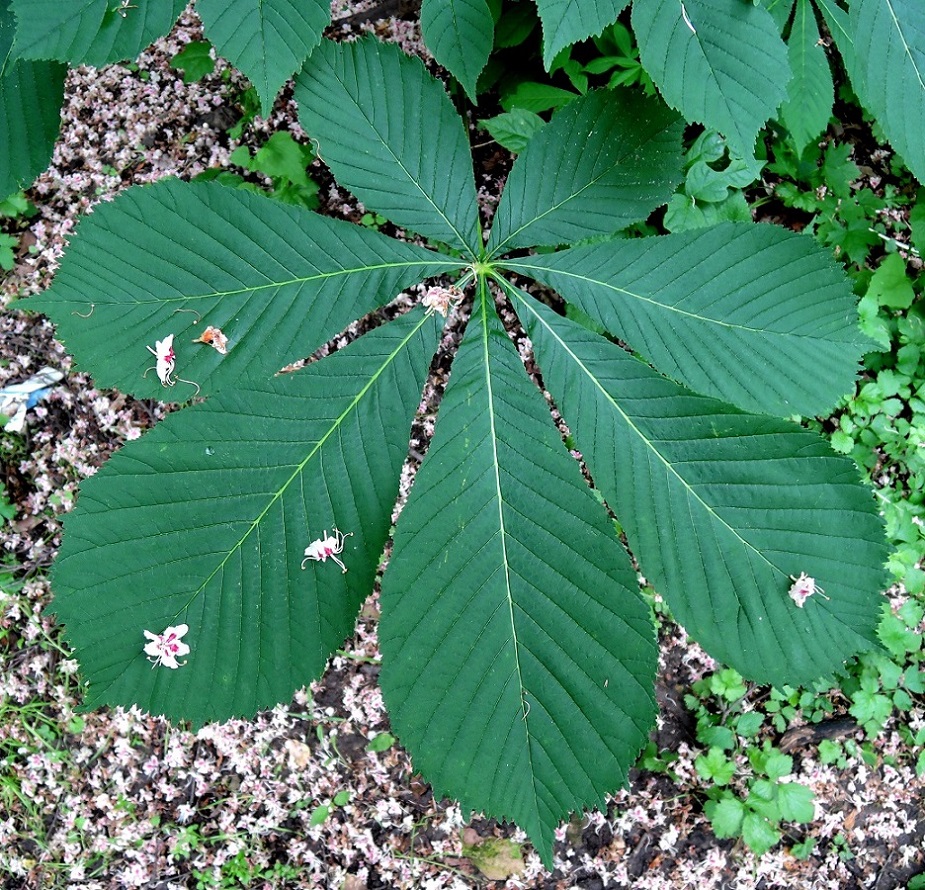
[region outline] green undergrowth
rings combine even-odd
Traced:
[[[725,667],[693,684],[684,701],[696,717],[696,738],[703,751],[696,759],[696,771],[711,788],[705,793],[705,810],[717,836],[738,838],[755,853],[762,854],[782,840],[796,858],[808,858],[815,849],[810,788],[780,779],[792,772],[793,760],[776,746],[792,725],[824,723],[847,715],[863,730],[864,740],[820,740],[816,755],[820,763],[848,769],[859,758],[869,766],[911,767],[919,778],[925,777],[925,730],[910,730],[906,716],[924,698],[925,676],[922,629],[925,612],[925,393],[925,304],[922,299],[921,252],[925,247],[925,190],[918,189],[899,158],[877,145],[884,169],[863,172],[854,159],[855,145],[827,138],[797,154],[784,132],[768,130],[766,159],[745,162],[728,153],[719,135],[706,130],[687,149],[686,180],[668,207],[664,224],[673,231],[705,225],[745,212],[763,214],[769,202],[778,201],[777,212],[830,248],[842,262],[858,296],[861,327],[880,347],[866,355],[855,392],[842,400],[830,418],[804,418],[802,422],[828,436],[836,451],[851,455],[876,490],[891,547],[888,568],[900,594],[892,608],[885,601],[878,636],[884,649],[861,654],[846,665],[834,689],[828,681],[809,687],[761,687],[743,681],[738,673]],[[675,755],[649,746],[640,761],[641,767],[671,775]],[[899,754],[883,756],[875,741],[893,717],[904,746]],[[755,192],[762,169],[768,198]]]

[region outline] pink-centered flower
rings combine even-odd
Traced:
[[[455,287],[446,288],[439,286],[434,286],[427,289],[422,299],[422,304],[430,312],[438,312],[445,317],[447,314],[452,304],[462,296],[461,292]]]
[[[156,341],[155,348],[146,347],[156,358],[155,370],[160,381],[164,386],[173,386],[175,382],[172,378],[176,362],[176,358],[173,346],[174,335],[170,334],[162,340]]]
[[[343,550],[345,538],[352,535],[353,533],[342,534],[335,526],[333,530],[333,535],[329,536],[326,529],[323,537],[312,542],[305,550],[301,568],[305,569],[305,564],[308,560],[325,562],[329,558],[341,567],[343,573],[347,573],[347,568],[338,556]]]
[[[802,572],[798,578],[791,576],[793,583],[789,590],[789,596],[799,608],[803,608],[808,598],[814,594],[818,593],[826,599],[823,589],[817,586],[815,579]]]
[[[143,631],[144,635],[149,641],[144,647],[144,652],[153,666],[162,665],[171,669],[176,669],[187,662],[177,662],[177,658],[190,654],[190,647],[182,641],[182,637],[189,631],[188,625],[182,624],[180,625],[167,627],[162,634],[155,634],[147,630]]]

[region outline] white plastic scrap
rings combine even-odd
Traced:
[[[16,433],[22,432],[25,427],[27,409],[32,407],[48,393],[53,385],[64,378],[63,372],[49,367],[44,367],[26,381],[8,386],[0,391],[0,414],[9,418],[4,425],[4,430]]]

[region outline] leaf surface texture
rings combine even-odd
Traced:
[[[537,5],[543,28],[543,64],[548,70],[559,51],[572,44],[601,34],[604,28],[616,21],[621,12],[628,4],[630,0],[595,0],[591,3],[584,0],[536,0]]]
[[[118,10],[120,0],[11,0],[17,20],[17,30],[14,51],[20,59],[53,60],[99,67],[114,62],[135,58],[156,39],[169,32],[174,23],[187,4],[184,0],[133,0],[123,16]]]
[[[315,46],[320,42],[323,29],[331,22],[331,8],[329,0],[197,0],[196,9],[203,21],[206,35],[216,47],[217,51],[249,78],[257,90],[265,116],[269,116],[275,98],[283,84],[301,67]]]
[[[860,356],[869,345],[857,329],[854,299],[839,268],[807,238],[773,226],[727,223],[704,229],[656,238],[626,240],[573,248],[550,255],[503,261],[507,267],[529,275],[559,291],[562,296],[633,347],[665,373],[694,390],[728,401],[745,409],[784,416],[797,413],[810,416],[830,409],[838,397],[852,386]]]
[[[397,47],[367,39],[343,45],[324,40],[295,81],[301,125],[320,142],[320,154],[340,183],[350,189],[367,207],[384,215],[395,224],[476,255],[481,244],[472,162],[467,135],[442,84],[427,76],[420,61],[403,55]]]
[[[353,629],[359,605],[369,593],[388,532],[411,423],[441,327],[417,309],[303,370],[271,379],[250,378],[200,404],[169,416],[141,439],[127,444],[81,487],[79,510],[67,517],[62,548],[54,570],[55,608],[90,680],[89,705],[142,703],[148,712],[201,723],[252,713],[290,699],[294,690],[318,677],[331,653]],[[144,628],[156,633],[181,623],[188,623],[191,652],[181,670],[153,669],[142,653]],[[341,558],[349,570],[345,575],[333,561],[301,563],[303,550],[335,525],[348,536]]]
[[[845,58],[852,83],[865,105],[869,109],[909,168],[920,182],[925,182],[925,6],[917,0],[853,0],[849,15],[849,29],[855,51]]]
[[[204,394],[229,384],[245,373],[272,374],[287,364],[307,356],[358,317],[390,301],[403,288],[431,275],[459,267],[459,262],[348,223],[334,220],[258,195],[210,183],[167,182],[127,191],[83,220],[50,290],[29,302],[29,308],[46,312],[56,321],[59,336],[79,361],[91,362],[97,384],[148,397],[188,399],[197,392],[191,384],[179,383],[171,391],[162,387],[151,368],[155,363],[147,348],[173,333],[178,377],[196,382]],[[207,345],[193,343],[207,326],[217,326],[229,339],[228,354],[223,356]]]
[[[752,155],[758,130],[774,115],[785,94],[786,84],[790,77],[786,47],[770,14],[762,8],[740,0],[634,0],[632,22],[639,43],[641,62],[670,106],[679,110],[687,120],[697,121],[722,132],[739,153],[747,157]]]
[[[888,552],[881,542],[882,525],[870,493],[858,484],[858,471],[852,460],[835,454],[818,435],[783,420],[748,414],[679,387],[624,350],[521,294],[522,316],[548,387],[605,499],[616,512],[643,573],[666,598],[675,616],[715,657],[752,679],[775,684],[804,684],[835,671],[860,648],[873,647],[880,613],[877,595],[884,581],[881,566]],[[800,609],[787,595],[794,577],[804,572],[817,580],[829,598],[816,594]]]
[[[383,656],[382,686],[394,729],[440,794],[452,794],[465,805],[521,824],[550,865],[553,828],[572,810],[603,803],[603,793],[625,783],[628,770],[645,740],[654,712],[652,689],[656,655],[652,623],[640,598],[630,563],[550,419],[546,404],[530,380],[485,291],[479,295],[440,407],[436,433],[397,526],[392,557],[383,582],[380,639]]]
[[[11,53],[14,31],[14,20],[9,0],[0,0],[0,200],[29,185],[48,164],[60,127],[60,112],[64,91],[65,66],[54,62],[33,62],[11,59]]]
[[[632,223],[644,220],[653,209],[667,202],[682,176],[681,136],[684,126],[676,114],[659,102],[624,91],[598,90],[567,104],[545,127],[532,137],[510,172],[497,210],[488,243],[489,252],[495,254],[518,247],[565,244],[594,235],[611,235]]]
[[[476,103],[476,83],[479,75],[487,63],[492,48],[494,35],[494,21],[486,0],[423,0],[421,11],[421,28],[426,44],[438,62],[450,71],[463,86],[470,99]]]

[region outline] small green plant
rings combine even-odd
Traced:
[[[715,131],[705,130],[694,141],[685,154],[685,180],[679,192],[673,196],[667,207],[664,219],[664,227],[671,232],[690,230],[716,224],[725,221],[751,221],[752,215],[743,190],[760,177],[763,163],[753,158],[745,159],[732,154],[722,136]]]
[[[188,84],[198,81],[215,71],[215,62],[212,52],[212,44],[208,41],[191,41],[180,52],[173,56],[170,62],[171,67],[183,71],[183,81]]]
[[[235,890],[235,888],[251,888],[259,881],[268,882],[263,886],[283,887],[285,881],[296,880],[299,876],[299,869],[280,861],[266,867],[252,863],[247,850],[241,850],[233,857],[225,861],[216,874],[216,869],[207,870],[193,869],[192,875],[196,882],[196,890]]]
[[[37,214],[37,209],[26,197],[24,193],[20,191],[12,194],[0,201],[0,220],[5,219],[25,221]],[[19,243],[19,238],[16,234],[0,232],[0,268],[8,271],[13,269],[15,262],[15,250]]]
[[[367,746],[367,751],[380,753],[390,749],[396,742],[395,737],[387,732],[379,733],[370,740]]]
[[[709,790],[704,810],[718,838],[741,837],[746,846],[760,856],[782,839],[781,822],[808,823],[814,819],[813,795],[811,789],[797,782],[782,782],[782,778],[792,773],[793,765],[791,757],[776,750],[767,742],[761,749],[750,748],[747,755],[756,775],[747,781],[747,794],[742,798],[726,787],[736,769],[735,765],[719,748],[712,748],[696,762],[698,771],[702,776],[715,782],[715,787]]]
[[[639,59],[639,50],[631,30],[620,22],[614,22],[597,36],[591,37],[590,46],[565,47],[555,58],[549,68],[550,76],[560,71],[568,78],[571,84],[578,92],[583,93],[591,86],[605,86],[609,88],[640,86],[647,95],[655,95],[655,86]],[[579,56],[585,56],[585,61],[580,60]]]
[[[696,716],[698,741],[708,749],[696,758],[695,767],[699,775],[713,786],[708,791],[704,809],[718,837],[740,837],[753,852],[760,855],[776,844],[782,837],[781,822],[808,823],[814,816],[811,790],[799,783],[780,781],[794,770],[792,758],[782,753],[766,740],[758,747],[752,740],[757,738],[765,719],[760,710],[745,708],[749,688],[735,670],[723,669],[695,683],[684,701]],[[746,778],[739,778],[743,753],[747,758],[752,773]],[[748,793],[739,796],[730,786],[737,778]],[[808,855],[813,843],[807,840],[794,855]]]
[[[312,147],[298,143],[289,132],[276,132],[254,153],[246,146],[240,146],[232,152],[229,161],[252,173],[261,173],[271,180],[270,195],[285,203],[312,209],[318,208],[318,184],[306,173],[315,156]],[[223,184],[256,191],[259,187],[228,171],[207,171],[197,178],[204,181],[217,180]]]
[[[882,244],[881,236],[886,232],[883,222],[871,223],[880,212],[891,206],[902,206],[904,199],[896,195],[880,196],[868,187],[854,188],[853,183],[860,178],[860,170],[850,157],[851,145],[830,143],[823,149],[810,145],[798,159],[784,144],[778,143],[775,158],[768,166],[768,171],[786,178],[775,186],[775,194],[786,205],[811,214],[810,230],[822,244],[829,246],[839,255],[858,266],[863,266],[873,246]]]
[[[19,240],[17,237],[0,233],[0,268],[8,271],[13,269],[15,262],[14,249],[18,246]]]
[[[532,137],[543,128],[546,122],[539,114],[520,107],[514,107],[509,111],[504,112],[491,118],[480,120],[478,125],[485,129],[498,144],[514,153],[518,153],[524,150]]]
[[[362,226],[372,229],[378,230],[388,224],[388,219],[380,214],[372,211],[368,211],[363,213],[359,221]]]
[[[802,717],[812,722],[819,722],[831,715],[833,708],[832,703],[826,695],[828,684],[818,684],[808,689],[785,686],[770,689],[766,700],[761,707],[769,715],[771,724],[777,733],[783,733],[791,726],[797,717]]]
[[[323,824],[329,817],[334,808],[344,806],[350,801],[351,795],[349,791],[340,791],[332,797],[329,803],[321,804],[314,809],[310,818],[310,826],[317,826]]]

